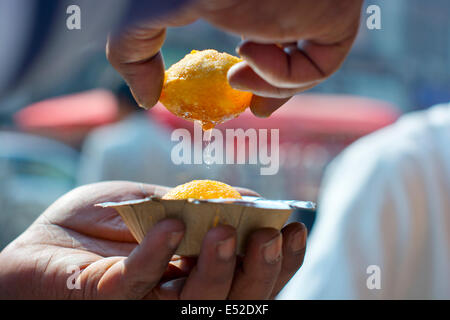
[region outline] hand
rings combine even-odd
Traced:
[[[169,16],[142,23],[127,30],[118,37],[110,37],[107,47],[107,56],[111,63],[122,75],[130,86],[139,104],[146,108],[152,107],[159,100],[164,78],[164,63],[160,51],[165,39],[165,31],[167,27],[181,26],[202,18],[223,29],[239,35],[246,39],[236,50],[245,61],[232,67],[228,73],[229,82],[234,88],[253,92],[254,96],[250,108],[256,116],[267,117],[282,105],[292,96],[313,87],[323,81],[338,69],[350,50],[358,31],[362,0],[323,0],[319,1],[301,0],[284,0],[280,1],[268,0],[198,0]]]
[[[302,264],[305,250],[306,229],[303,225],[296,223],[286,226],[281,233],[273,229],[262,229],[255,232],[249,242],[246,255],[240,263],[235,260],[235,230],[228,226],[220,226],[209,231],[205,238],[200,256],[196,259],[181,258],[171,262],[174,253],[183,236],[184,225],[178,220],[165,220],[154,226],[139,246],[115,210],[93,207],[97,203],[141,198],[155,194],[161,196],[167,192],[167,188],[128,182],[105,182],[75,189],[62,197],[46,210],[27,230],[0,253],[0,299],[227,299],[267,299],[276,295]],[[80,289],[69,289],[67,282],[73,271],[72,266],[78,267],[82,270],[79,276]]]

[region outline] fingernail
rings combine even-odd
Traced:
[[[172,232],[169,238],[168,244],[170,248],[175,249],[177,248],[181,241],[184,235],[184,232]]]
[[[220,259],[224,260],[228,260],[232,258],[235,254],[236,246],[236,242],[234,236],[230,238],[219,242],[217,246],[217,252]]]
[[[263,251],[265,261],[270,264],[273,264],[277,262],[281,259],[282,243],[282,237],[280,233],[279,235],[270,241],[263,245],[264,249],[263,248],[264,252]]]
[[[178,292],[184,285],[186,281],[186,278],[179,278],[177,279],[171,280],[163,283],[159,285],[159,290],[166,290],[174,292]]]
[[[296,253],[302,251],[305,247],[306,246],[307,234],[306,230],[299,230],[301,231],[297,231],[293,236],[291,240],[290,247],[292,251],[292,252]]]
[[[142,104],[138,104],[139,107],[145,110],[149,110],[150,108]]]
[[[230,85],[233,89],[241,91],[248,91],[250,90],[246,87],[239,84],[234,83],[230,83]]]
[[[127,84],[128,86],[132,95],[139,107],[144,109],[146,110],[150,109],[148,107],[141,103],[141,101],[135,93],[134,91],[128,83]]]
[[[270,117],[272,113],[270,112],[268,112],[264,110],[255,109],[251,108],[252,113],[257,117],[260,118],[266,118]]]

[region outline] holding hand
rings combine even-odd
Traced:
[[[176,220],[165,220],[153,227],[139,246],[115,210],[95,207],[94,204],[110,201],[119,201],[142,198],[152,195],[163,196],[168,188],[128,182],[107,182],[86,186],[73,190],[59,199],[42,214],[27,230],[0,253],[0,299],[201,299],[262,299],[273,298],[283,287],[302,264],[305,250],[306,230],[302,224],[294,223],[285,227],[281,233],[274,229],[262,229],[255,232],[249,241],[246,254],[242,261],[238,261],[235,254],[236,238],[235,230],[228,226],[220,226],[210,230],[204,240],[200,256],[196,258],[181,258],[172,262],[173,255],[184,234],[184,224]],[[68,282],[72,265],[82,270],[79,276],[80,289],[69,289]],[[242,194],[252,195],[250,191],[239,189]]]
[[[207,20],[216,26],[241,36],[246,40],[236,49],[244,61],[232,67],[227,74],[231,87],[255,93],[250,107],[253,113],[258,116],[267,117],[294,95],[311,88],[323,81],[338,69],[350,50],[358,31],[362,0],[323,0],[319,1],[301,0],[284,0],[280,1],[268,0],[198,0],[170,15],[159,19],[141,23],[127,30],[123,34],[109,39],[107,47],[107,55],[111,63],[122,75],[130,86],[139,104],[146,108],[151,108],[159,99],[164,79],[164,63],[160,51],[165,39],[165,28],[189,24],[200,18]]]

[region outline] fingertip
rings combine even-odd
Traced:
[[[283,233],[289,233],[302,230],[305,231],[307,231],[307,227],[301,222],[292,222],[285,226],[282,230]]]
[[[231,262],[236,255],[237,239],[236,229],[228,225],[220,225],[215,227],[208,231],[203,241],[200,257],[200,261],[212,261]]]
[[[276,229],[272,228],[264,228],[254,231],[248,241],[246,251],[246,258],[256,261],[262,261],[269,265],[278,265],[281,260],[282,256],[283,236],[281,232]]]
[[[227,78],[228,82],[232,88],[239,90],[244,90],[248,89],[246,87],[242,85],[242,81],[240,81],[245,73],[245,68],[247,68],[248,64],[244,61],[235,64],[228,70],[227,74]]]
[[[270,102],[270,105],[281,105],[298,92],[303,90],[300,88],[280,88],[272,85],[258,75],[246,61],[243,61],[232,66],[229,70],[227,75],[228,81],[231,87],[237,90],[248,91],[254,94],[252,103],[250,104],[255,106],[255,115],[261,117],[267,117],[268,115],[263,112],[265,106],[266,108]],[[267,99],[265,100],[259,101],[259,99]],[[262,112],[257,112],[259,108]],[[275,110],[271,110],[272,114]]]
[[[244,36],[241,36],[241,40],[237,45],[235,49],[235,51],[238,55],[242,55],[240,53],[240,48],[246,40],[245,40]]]
[[[236,229],[229,225],[217,225],[219,226],[213,228],[209,230],[205,237],[205,239],[209,242],[217,242],[226,240],[233,237],[235,238],[236,236]]]
[[[236,52],[243,58],[247,60],[247,59],[251,59],[254,54],[258,54],[260,50],[265,48],[268,46],[275,46],[271,44],[261,44],[246,40],[242,40],[238,45],[236,49]]]
[[[236,53],[242,57],[242,58],[246,58],[244,56],[247,54],[249,45],[251,47],[252,42],[250,40],[246,40],[242,35],[240,42],[237,45],[235,49]]]
[[[236,259],[236,247],[237,241],[235,229],[228,225],[220,225],[209,230],[204,238],[200,254],[198,258],[196,267],[191,272],[185,284],[180,299],[224,299],[228,296],[233,279]]]
[[[109,278],[105,278],[105,283],[110,283],[110,290],[122,297],[132,299],[140,299],[146,296],[162,278],[172,257],[184,234],[184,225],[181,221],[174,219],[167,219],[157,223],[157,224],[151,228],[139,246],[136,247],[127,258],[118,263],[108,270]]]
[[[270,98],[254,95],[251,100],[250,107],[251,110],[254,115],[261,118],[267,118],[271,116],[271,115],[288,101],[291,99],[289,98]]]
[[[307,237],[308,232],[306,226],[302,223],[296,222],[290,224],[284,228],[283,228],[282,232],[284,235],[286,240],[285,243],[285,248],[291,252],[295,254],[299,253],[304,252],[306,247]]]
[[[259,197],[263,197],[260,194],[252,190],[247,188],[237,187],[232,187],[234,188],[238,191],[241,196],[246,196]]]
[[[147,110],[156,105],[160,98],[164,82],[165,68],[164,61],[161,53],[158,53],[150,59],[139,63],[121,64],[119,71],[129,86],[132,94],[139,106]]]

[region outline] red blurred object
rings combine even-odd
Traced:
[[[294,97],[270,117],[266,119],[256,117],[248,110],[236,118],[218,126],[217,129],[236,128],[251,128],[280,129],[280,140],[286,142],[295,142],[299,139],[326,140],[331,139],[342,139],[349,143],[362,136],[395,122],[399,115],[394,105],[383,101],[361,97],[342,95],[325,95],[303,94]],[[186,128],[193,131],[193,123],[180,118],[172,114],[159,103],[149,112],[153,118],[171,128]]]
[[[114,122],[118,119],[118,101],[112,92],[105,90],[99,89],[81,93],[53,98],[33,104],[17,112],[14,117],[16,125],[22,130],[53,138],[74,145],[78,145],[89,132],[96,127]]]

